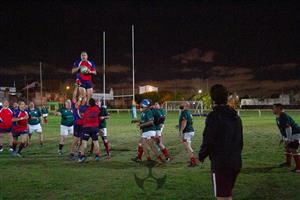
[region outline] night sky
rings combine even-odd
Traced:
[[[299,7],[295,2],[283,1],[276,1],[272,3],[254,3],[247,1],[240,3],[208,3],[208,1],[192,1],[183,3],[167,1],[163,3],[146,1],[107,1],[102,3],[95,1],[72,1],[41,3],[18,2],[2,1],[0,8],[1,27],[0,37],[1,45],[0,52],[2,57],[1,64],[1,75],[3,84],[11,84],[10,76],[24,76],[25,72],[35,77],[38,62],[43,61],[46,79],[67,78],[73,78],[69,72],[75,59],[79,58],[80,53],[83,49],[88,52],[91,59],[95,61],[101,72],[102,58],[102,31],[106,31],[107,41],[107,64],[110,71],[108,75],[108,84],[114,85],[119,80],[130,82],[131,48],[131,25],[135,24],[136,62],[136,79],[140,82],[150,81],[163,84],[167,81],[178,79],[186,80],[193,79],[225,80],[235,78],[241,83],[231,87],[240,90],[242,83],[240,77],[247,77],[243,82],[259,83],[259,81],[282,81],[282,85],[290,80],[295,84],[299,83],[300,71],[300,22]],[[95,81],[101,83],[101,76],[98,76]],[[226,73],[231,70],[238,73]],[[15,75],[11,70],[18,70]]]

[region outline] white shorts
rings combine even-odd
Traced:
[[[73,126],[70,127],[62,125],[60,127],[60,135],[63,136],[73,135],[74,131]]]
[[[48,114],[42,114],[42,118],[43,116],[44,118],[48,116]]]
[[[141,137],[146,139],[150,139],[156,136],[156,131],[146,131],[148,132],[143,132]]]
[[[106,137],[107,135],[107,128],[102,128],[100,129],[99,130],[100,136],[102,136]]]
[[[156,130],[156,137],[161,137],[162,136],[163,128],[164,130],[164,126],[163,124],[160,130]]]
[[[42,133],[42,128],[40,122],[39,124],[33,125],[28,125],[29,129],[29,133],[31,134],[35,132],[40,133]]]
[[[183,133],[183,140],[185,140],[190,143],[191,143],[192,139],[194,136],[194,132],[185,132],[187,133]]]

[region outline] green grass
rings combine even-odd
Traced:
[[[177,122],[177,113],[169,113],[164,132],[165,136],[164,140],[174,160],[163,167],[157,167],[153,169],[155,176],[160,177],[167,174],[167,180],[162,189],[155,191],[155,182],[148,180],[145,186],[146,192],[142,191],[135,183],[134,174],[144,178],[149,170],[144,166],[130,161],[131,157],[135,156],[137,143],[139,135],[135,126],[131,124],[128,113],[113,114],[108,124],[108,134],[112,149],[112,160],[103,160],[97,163],[91,157],[88,163],[81,164],[68,160],[67,155],[71,138],[65,147],[65,155],[61,157],[57,155],[57,149],[59,138],[59,117],[50,116],[49,124],[43,127],[46,139],[45,146],[41,149],[38,144],[36,134],[33,138],[31,146],[23,151],[24,158],[11,157],[7,150],[0,155],[0,199],[114,199],[214,199],[211,187],[209,159],[201,167],[191,168],[186,167],[187,156],[179,139],[175,126]],[[241,112],[244,128],[243,169],[237,181],[234,191],[234,199],[247,199],[252,200],[256,199],[285,200],[300,199],[300,175],[291,173],[288,169],[277,168],[278,164],[284,160],[283,147],[278,145],[278,132],[273,115],[269,112],[263,112],[259,119],[257,112]],[[194,121],[196,132],[193,144],[195,152],[199,151],[205,117],[195,117]],[[300,122],[299,112],[290,112],[296,121]],[[103,151],[103,146],[100,142]]]

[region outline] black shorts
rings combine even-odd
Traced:
[[[3,128],[5,129],[0,128],[0,133],[10,133],[12,130],[12,128]]]
[[[299,147],[299,141],[297,140],[293,140],[295,141],[288,142],[287,146],[289,147],[287,148],[296,149],[296,151]]]
[[[76,125],[75,123],[74,128],[74,134],[73,132],[74,137],[81,138],[82,138],[82,126],[80,125]]]
[[[21,131],[19,132],[13,131],[13,136],[16,140],[19,136],[25,135],[28,135],[29,133],[28,129],[27,131]]]
[[[90,137],[91,138],[92,138],[93,141],[98,141],[98,135],[99,129],[96,127],[83,127],[82,130],[82,140],[88,141]]]
[[[212,177],[213,189],[215,197],[231,197],[232,195],[232,191],[234,187],[235,182],[239,173],[239,170],[233,171],[235,170],[225,170],[219,169],[217,170],[212,170]]]

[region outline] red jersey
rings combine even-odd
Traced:
[[[0,111],[0,128],[3,129],[8,129],[12,127],[12,123],[13,113],[11,109],[9,108],[1,108]]]
[[[83,127],[97,127],[98,129],[99,123],[99,116],[100,110],[98,106],[89,106],[84,113],[83,118]]]
[[[96,67],[93,61],[87,60],[88,61],[84,61],[78,60],[80,61],[75,61],[74,66],[72,67],[76,68],[80,66],[83,67],[85,66],[86,67],[91,71],[93,72],[96,71]],[[87,81],[91,81],[92,77],[92,75],[91,74],[87,74],[81,73],[79,70],[79,80]]]
[[[13,130],[16,132],[23,132],[28,131],[28,119],[25,119],[18,121],[14,123]],[[23,110],[25,111],[20,110],[16,110],[16,112],[14,114],[14,118],[19,118],[28,116],[28,115],[27,111]]]

